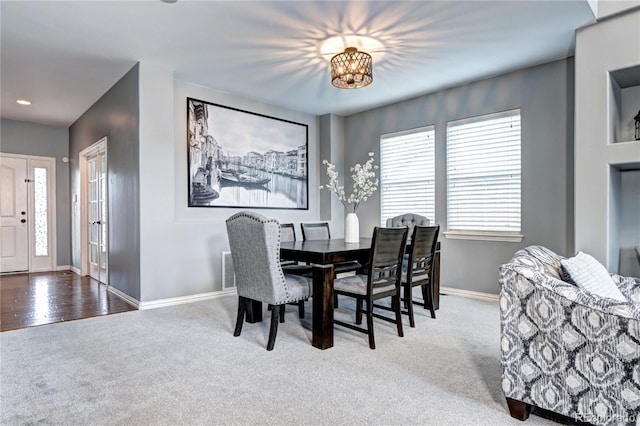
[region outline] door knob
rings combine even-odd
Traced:
[[[26,215],[26,211],[21,211],[21,215]]]
[[[26,223],[26,219],[21,219],[21,223]]]

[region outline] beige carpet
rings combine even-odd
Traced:
[[[287,306],[286,324],[281,324],[273,352],[265,351],[269,323],[245,324],[241,337],[232,337],[237,300],[231,297],[159,309],[126,313],[0,333],[0,408],[2,425],[48,424],[55,425],[108,425],[295,424],[326,425],[350,424],[403,425],[522,425],[508,414],[500,386],[499,339],[499,309],[496,303],[443,295],[437,320],[430,319],[428,311],[418,308],[415,328],[411,329],[405,316],[405,338],[398,337],[393,324],[375,320],[377,350],[369,350],[366,335],[336,327],[333,348],[323,351],[311,347],[310,302],[305,320],[298,320],[296,306]],[[353,319],[353,305],[342,300],[335,317]],[[549,420],[533,415],[525,425],[555,424]]]

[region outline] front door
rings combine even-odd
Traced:
[[[103,283],[107,283],[107,235],[108,225],[107,221],[106,160],[106,156],[104,151],[100,151],[93,155],[87,158],[87,193],[88,244],[88,252],[89,274],[91,277]]]
[[[29,241],[28,234],[29,230],[28,217],[28,160],[24,158],[16,158],[0,156],[0,272],[29,271]]]

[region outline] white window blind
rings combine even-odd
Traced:
[[[434,126],[430,126],[380,136],[380,161],[381,225],[385,227],[387,218],[407,213],[419,214],[428,217],[431,223],[435,223],[435,191]]]
[[[447,213],[449,231],[469,231],[488,234],[503,233],[519,234],[521,230],[521,128],[520,109],[451,122],[447,123]]]

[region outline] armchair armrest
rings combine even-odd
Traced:
[[[625,297],[632,303],[640,304],[640,278],[634,277],[629,277],[623,276],[616,274],[611,274],[611,277]]]

